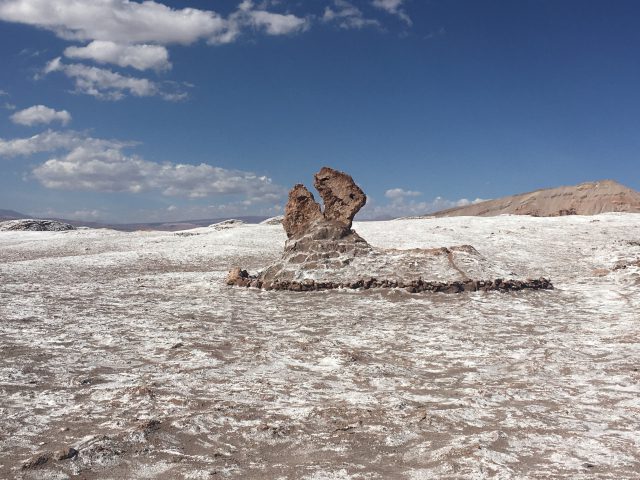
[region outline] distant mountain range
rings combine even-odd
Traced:
[[[0,209],[0,221],[17,219],[28,218],[28,216],[12,210],[8,210]]]
[[[200,227],[208,226],[228,219],[231,217],[224,217],[220,218],[216,218],[192,220],[188,220],[176,222],[133,223],[123,224],[92,222],[65,219],[61,218],[45,218],[48,220],[55,220],[70,224],[74,226],[84,226],[92,228],[108,228],[123,231],[152,230],[170,231],[185,230]],[[0,209],[0,221],[31,218],[38,218],[11,210],[6,210]],[[232,217],[247,223],[259,223],[269,217],[264,216],[240,216]]]
[[[591,215],[608,212],[619,212],[640,213],[640,193],[610,179],[571,186],[543,189],[482,202],[462,207],[458,207],[429,214],[423,217],[482,216],[495,216],[503,214],[513,214],[537,216],[543,217],[569,215]],[[85,226],[93,228],[107,228],[123,231],[150,230],[176,231],[206,226],[226,220],[231,217],[223,217],[173,222],[134,223],[122,224],[91,222],[53,218],[47,218],[47,220],[56,220],[76,226]],[[33,217],[16,211],[0,209],[0,221],[29,218]],[[268,218],[264,216],[240,216],[232,217],[247,223],[259,223]]]
[[[578,185],[544,189],[482,202],[466,206],[449,209],[424,216],[427,217],[478,216],[495,216],[503,214],[529,215],[543,217],[570,215],[592,215],[608,212],[619,212],[640,213],[640,193],[632,189],[611,180],[582,183]]]

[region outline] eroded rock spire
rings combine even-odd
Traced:
[[[366,195],[356,184],[351,176],[347,174],[324,166],[315,176],[314,186],[318,191],[324,203],[324,212],[316,201],[312,193],[302,184],[295,185],[289,193],[288,202],[285,209],[285,215],[282,223],[289,239],[298,238],[304,235],[311,229],[313,224],[328,222],[340,228],[333,230],[345,235],[349,233],[352,225],[353,218],[366,202]]]

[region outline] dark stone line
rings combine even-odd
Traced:
[[[242,287],[249,287],[267,290],[305,292],[338,289],[364,290],[373,289],[391,289],[398,288],[403,289],[410,293],[421,293],[425,292],[442,293],[457,293],[479,291],[500,291],[504,292],[526,290],[550,290],[554,288],[550,280],[545,278],[521,280],[507,280],[501,279],[476,281],[472,280],[445,282],[433,282],[420,279],[408,282],[385,279],[367,278],[359,279],[349,282],[337,282],[308,280],[300,281],[276,281],[266,284],[255,275],[251,275],[246,271],[238,268],[231,271],[227,280],[227,285]]]

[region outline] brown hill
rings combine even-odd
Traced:
[[[611,180],[584,183],[574,186],[565,186],[541,190],[500,198],[462,207],[458,207],[434,213],[428,216],[442,217],[461,216],[495,216],[503,214],[513,214],[545,217],[550,216],[575,215],[593,215],[606,212],[623,212],[640,213],[640,193]]]

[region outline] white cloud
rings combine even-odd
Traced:
[[[44,74],[55,72],[61,72],[74,81],[76,93],[81,93],[108,100],[119,100],[128,95],[142,97],[159,96],[166,100],[174,101],[183,99],[187,96],[186,92],[176,91],[168,91],[165,86],[145,78],[141,78],[124,75],[106,69],[78,64],[64,64],[59,57],[49,62],[44,69]]]
[[[257,203],[267,202],[271,204],[281,201],[286,194],[286,190],[272,182],[271,178],[240,170],[227,169],[203,163],[196,165],[169,162],[159,163],[146,160],[139,156],[124,154],[123,149],[137,145],[136,143],[92,138],[81,132],[70,131],[62,132],[48,130],[32,137],[7,140],[0,139],[0,157],[28,156],[45,152],[63,152],[62,155],[51,158],[33,169],[32,174],[44,187],[67,190],[83,190],[103,192],[126,192],[137,193],[151,191],[158,191],[167,196],[194,198],[203,198],[222,195],[237,195],[243,197],[241,201],[234,204],[248,208]]]
[[[125,155],[119,148],[93,148],[82,145],[74,148],[64,156],[50,159],[33,169],[33,176],[45,187],[55,189],[138,193],[148,191],[160,191],[163,195],[193,198],[201,198],[222,195],[244,195],[249,202],[259,201],[273,201],[281,198],[284,192],[281,187],[273,184],[270,178],[239,170],[231,170],[202,163],[198,165],[169,163],[159,163],[148,161],[136,155]]]
[[[125,0],[6,0],[0,3],[0,19],[7,21],[28,24],[52,31],[62,39],[78,41],[102,40],[130,44],[141,43],[170,44],[190,44],[201,39],[208,39],[224,34],[227,27],[224,19],[215,12],[191,8],[175,9],[154,1],[137,2]]]
[[[5,102],[3,105],[3,107],[4,109],[13,111],[14,110],[17,108],[16,105],[8,102]]]
[[[282,35],[304,30],[308,25],[308,20],[293,15],[269,12],[261,8],[256,9],[251,1],[243,1],[237,10],[226,19],[214,11],[191,8],[175,9],[151,0],[140,2],[125,0],[6,0],[0,3],[0,20],[28,24],[52,31],[61,38],[72,41],[105,41],[122,45],[145,44],[162,45],[177,44],[188,45],[200,40],[213,44],[227,43],[236,39],[242,29],[247,27],[258,28],[271,35]]]
[[[286,35],[306,30],[309,26],[309,20],[304,18],[298,17],[292,14],[282,14],[270,12],[260,8],[256,9],[252,0],[244,0],[239,6],[237,11],[230,16],[231,23],[250,26],[256,29],[265,31],[269,35]]]
[[[487,199],[477,198],[473,200],[469,200],[465,198],[456,201],[454,207],[459,207],[471,205],[483,202],[489,200]],[[446,208],[450,208],[452,207],[448,207]]]
[[[31,126],[39,123],[48,124],[57,121],[61,122],[63,125],[67,125],[71,120],[71,116],[69,112],[65,110],[57,111],[43,105],[36,105],[14,113],[10,118],[14,123],[27,126]]]
[[[132,67],[138,70],[154,69],[159,71],[162,70],[167,70],[171,68],[168,52],[164,46],[143,44],[141,45],[124,45],[102,40],[96,40],[83,47],[72,46],[65,49],[64,55],[69,58],[91,60],[102,64],[109,63],[117,65],[121,67]]]
[[[380,22],[374,19],[366,18],[360,9],[345,0],[334,0],[333,3],[335,9],[330,7],[326,7],[322,18],[323,22],[336,22],[341,28],[348,29],[360,29],[366,27],[381,27]]]
[[[27,138],[21,138],[8,140],[0,139],[0,157],[9,158],[19,156],[28,156],[44,152],[53,152],[61,150],[70,150],[79,146],[84,145],[96,149],[105,149],[110,148],[121,149],[125,147],[137,145],[133,142],[124,142],[92,138],[80,132],[72,131],[59,132],[50,130],[47,131]]]
[[[284,35],[306,30],[309,25],[309,21],[291,14],[281,14],[273,13],[261,10],[256,10],[248,12],[249,23],[259,29],[263,29],[268,35]]]
[[[163,195],[190,198],[203,198],[222,195],[236,195],[243,198],[238,202],[246,207],[263,202],[280,202],[287,193],[281,186],[274,184],[270,178],[245,171],[218,167],[203,163],[196,165],[167,162],[161,163],[146,160],[137,155],[129,155],[122,152],[125,148],[135,146],[136,142],[126,142],[93,138],[83,133],[74,131],[58,132],[49,130],[31,137],[0,141],[0,157],[28,156],[45,152],[62,152],[59,156],[54,157],[35,167],[32,172],[34,178],[47,188],[70,190],[82,190],[106,192],[135,192],[160,191]]]
[[[457,200],[449,200],[439,196],[430,201],[419,201],[412,199],[422,194],[419,192],[405,190],[398,188],[385,191],[385,196],[392,201],[386,204],[379,204],[371,197],[367,204],[358,216],[362,219],[395,218],[409,216],[421,216],[450,208],[478,203],[485,200],[478,198],[472,201],[464,198]]]
[[[215,11],[192,8],[176,9],[152,0],[142,2],[126,0],[0,0],[0,20],[30,25],[51,31],[64,40],[75,42],[90,42],[82,46],[75,45],[65,48],[64,55],[69,58],[144,70],[151,69],[158,71],[171,69],[167,46],[173,44],[189,45],[202,40],[213,46],[233,42],[246,30],[262,31],[268,35],[286,35],[306,30],[310,25],[310,20],[290,13],[274,13],[265,9],[274,2],[263,2],[258,8],[249,0],[244,1],[226,19]],[[78,64],[63,64],[58,57],[49,63],[46,72],[61,71],[74,80],[77,92],[88,94],[103,99],[118,100],[129,94],[140,97],[159,96],[167,100],[180,100],[187,96],[185,92],[168,92],[157,83],[149,79],[130,77],[109,70]]]
[[[373,0],[372,4],[375,7],[383,10],[389,13],[398,17],[410,26],[412,25],[412,20],[407,14],[401,7],[405,0]]]
[[[4,91],[5,90],[0,90],[0,96],[9,96],[8,92]]]
[[[403,199],[407,197],[416,197],[422,195],[422,193],[417,191],[405,190],[401,188],[390,189],[385,191],[385,197],[395,201]]]

